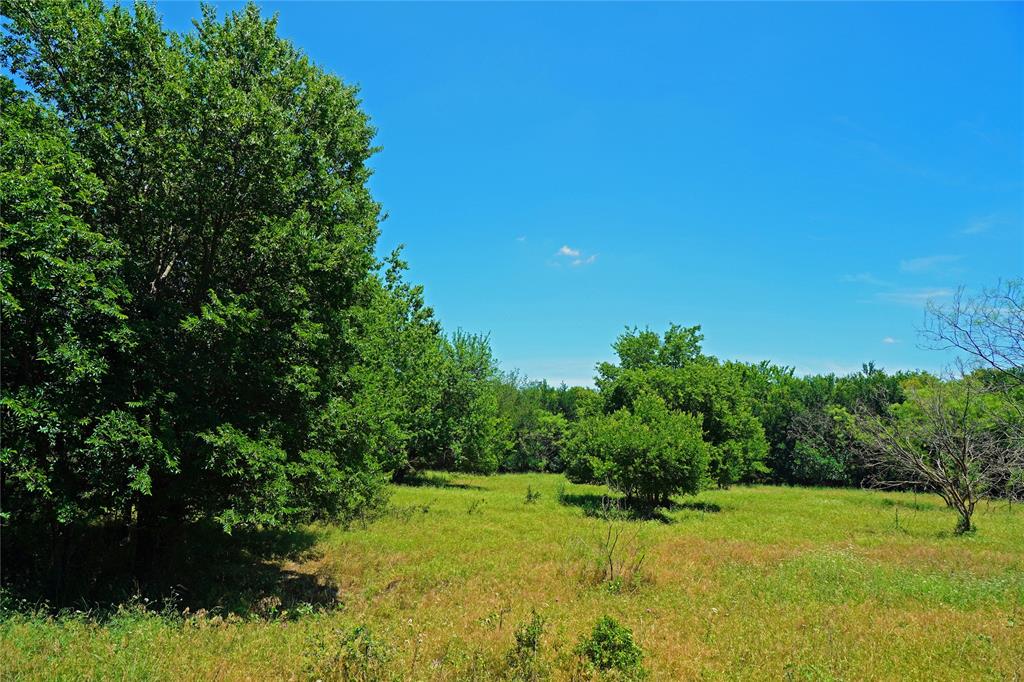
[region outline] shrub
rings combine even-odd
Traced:
[[[546,620],[534,610],[530,620],[519,625],[514,634],[515,642],[507,656],[507,673],[510,679],[534,682],[546,677],[547,672],[540,658],[541,640],[544,630]]]
[[[605,483],[625,494],[627,501],[651,507],[668,504],[671,494],[698,492],[708,469],[708,449],[702,438],[700,418],[687,414],[670,412],[661,398],[646,392],[636,400],[632,411],[623,409],[610,415],[588,417],[579,422],[565,449],[566,473],[571,481],[579,483]]]
[[[646,672],[642,665],[643,652],[635,642],[631,631],[609,616],[604,616],[598,620],[589,636],[582,639],[577,649],[582,658],[591,666],[602,672],[616,672],[628,679],[640,679],[646,676]]]
[[[607,412],[624,408],[635,410],[637,401],[646,393],[654,393],[665,401],[670,411],[701,415],[703,436],[709,445],[709,479],[722,488],[737,482],[753,480],[767,472],[763,462],[769,450],[762,424],[754,414],[754,404],[740,368],[731,363],[723,363],[702,353],[700,327],[682,327],[672,324],[662,337],[650,330],[628,329],[613,345],[620,364],[600,363],[596,380]]]

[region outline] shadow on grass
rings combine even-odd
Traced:
[[[629,504],[621,497],[612,497],[596,493],[561,493],[558,499],[561,504],[580,508],[587,517],[618,520],[640,521],[653,520],[668,524],[675,522],[662,508],[654,508]]]
[[[29,537],[4,544],[4,609],[56,614],[68,610],[85,611],[99,621],[115,615],[122,604],[143,604],[147,609],[171,615],[204,610],[210,614],[272,619],[337,608],[341,604],[338,586],[328,578],[302,569],[302,564],[317,558],[314,548],[319,535],[307,530],[270,530],[238,532],[228,536],[215,526],[192,526],[163,541],[142,578],[132,567],[135,563],[132,544],[124,542],[123,533],[103,528],[86,528],[69,547],[61,570],[56,571],[39,550],[34,550]],[[47,545],[45,537],[35,537],[37,546]]]
[[[428,472],[407,477],[401,480],[398,484],[413,487],[428,487],[452,489],[477,490],[482,490],[486,489],[481,486],[453,481],[449,475]]]
[[[722,507],[718,504],[713,502],[701,501],[674,502],[671,508],[673,511],[678,510],[696,511],[703,513],[718,513],[722,511]]]
[[[936,509],[936,506],[928,503],[917,501],[894,500],[889,498],[880,498],[879,504],[884,507],[896,507],[904,509],[911,509],[917,511],[924,511]]]

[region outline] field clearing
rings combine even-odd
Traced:
[[[395,486],[390,512],[365,526],[309,528],[310,546],[274,564],[278,589],[266,595],[247,594],[248,604],[260,603],[266,616],[241,618],[222,613],[161,615],[130,607],[112,618],[12,616],[0,623],[0,666],[4,679],[327,679],[340,672],[344,634],[363,624],[381,646],[368,671],[409,680],[494,679],[500,674],[516,628],[536,611],[547,620],[540,655],[553,679],[569,679],[578,672],[573,648],[599,617],[607,613],[633,630],[651,679],[1020,679],[1024,667],[1024,512],[1001,503],[979,507],[976,534],[953,536],[955,517],[935,495],[759,486],[713,491],[682,500],[661,519],[611,521],[623,533],[621,546],[645,555],[636,585],[601,583],[590,575],[610,522],[588,514],[601,505],[604,488],[569,484],[558,474],[432,477],[425,486]],[[320,611],[296,604],[337,602],[339,606]],[[528,488],[541,494],[534,503],[525,502]]]

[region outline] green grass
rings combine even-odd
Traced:
[[[362,528],[314,527],[312,549],[274,565],[280,579],[264,595],[248,594],[245,604],[262,604],[263,617],[233,616],[223,611],[155,614],[135,605],[112,617],[9,615],[0,623],[0,666],[4,679],[372,679],[492,679],[502,676],[515,629],[536,611],[546,620],[539,666],[556,679],[589,679],[574,653],[578,641],[606,613],[633,630],[652,679],[1019,679],[1024,668],[1024,513],[1001,504],[983,505],[976,516],[977,532],[961,537],[952,534],[956,519],[935,496],[810,488],[739,487],[683,500],[660,519],[614,521],[623,534],[617,550],[644,556],[638,575],[610,584],[594,576],[608,522],[587,514],[600,503],[603,488],[571,485],[554,475],[434,478],[431,485],[395,488],[391,512]],[[527,487],[540,492],[540,499],[526,504]],[[351,638],[353,627],[367,628]]]

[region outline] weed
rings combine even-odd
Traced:
[[[623,512],[611,499],[606,497],[599,518],[603,519],[601,526],[589,541],[582,542],[584,561],[583,577],[602,586],[611,594],[634,589],[643,581],[642,569],[647,555],[646,545],[641,537],[642,525],[623,520]]]
[[[330,640],[320,636],[315,638],[313,644],[306,652],[306,671],[310,679],[355,681],[360,682],[384,682],[398,678],[387,670],[393,655],[390,647],[374,635],[368,627],[359,625],[344,633],[335,630],[338,639]]]
[[[514,634],[514,644],[506,656],[507,675],[509,679],[525,682],[534,682],[543,679],[548,675],[540,655],[541,641],[545,626],[545,619],[534,610],[530,620],[519,625]]]
[[[505,615],[511,613],[512,609],[510,606],[503,606],[498,610],[490,613],[479,620],[480,624],[484,625],[496,630],[501,630],[502,628]]]
[[[406,506],[394,507],[390,510],[391,515],[407,524],[413,518],[419,516],[424,515],[430,512],[433,501],[423,504],[415,504]]]
[[[604,616],[598,620],[589,636],[583,638],[577,648],[578,653],[588,665],[603,673],[614,672],[629,680],[638,680],[646,677],[646,672],[642,664],[643,652],[634,640],[632,632],[609,616]]]
[[[528,485],[525,497],[524,504],[534,504],[540,499],[541,495],[540,491],[535,489],[531,486]]]

